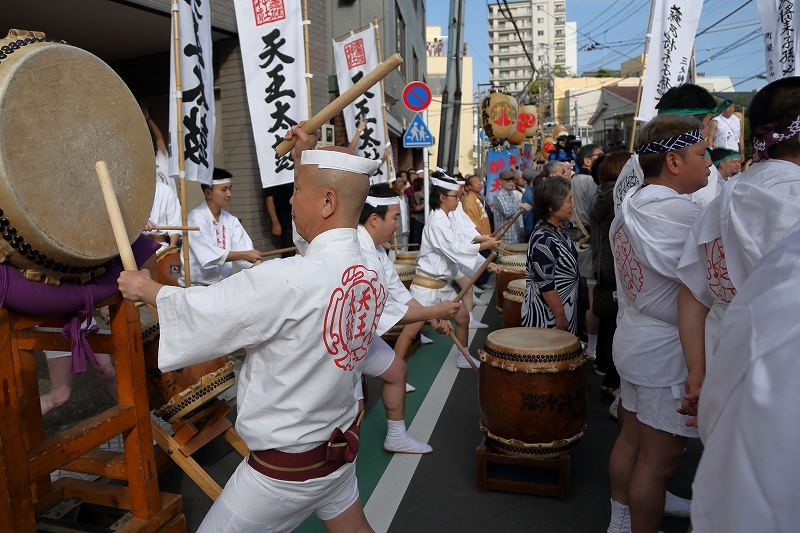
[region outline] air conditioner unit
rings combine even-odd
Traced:
[[[331,124],[323,124],[321,127],[321,135],[318,141],[317,145],[318,147],[331,146],[335,146],[335,126]]]

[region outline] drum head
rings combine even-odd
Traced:
[[[40,270],[50,276],[63,277],[73,268],[102,264],[118,254],[94,164],[101,159],[107,163],[130,242],[137,238],[148,218],[153,202],[155,186],[155,166],[152,142],[139,106],[123,81],[108,65],[88,52],[68,45],[42,42],[20,47],[0,64],[0,208],[7,223],[4,231],[20,236],[31,246],[9,248],[9,241],[1,244],[11,263],[21,269]],[[36,263],[37,255],[50,259],[49,266]],[[52,269],[53,261],[62,266]]]
[[[526,269],[527,259],[527,255],[505,255],[498,260],[498,264],[503,270],[512,271],[519,271],[524,272]]]
[[[521,327],[497,330],[489,334],[485,342],[486,352],[499,355],[505,354],[512,358],[523,360],[532,355],[532,360],[546,359],[559,360],[575,357],[580,354],[581,348],[578,338],[571,333],[556,329]]]

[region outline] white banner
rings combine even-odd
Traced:
[[[800,42],[795,38],[798,21],[798,8],[796,0],[758,0],[758,9],[760,15],[765,52],[767,81],[771,82],[781,78],[795,76],[795,68],[798,61],[798,50],[800,46]]]
[[[294,163],[290,155],[277,156],[275,149],[283,140],[287,131],[293,126],[309,118],[309,98],[306,81],[305,47],[302,14],[302,2],[298,0],[234,0],[246,85],[247,97],[263,188],[294,182]]]
[[[657,113],[655,107],[663,94],[673,87],[682,85],[688,82],[690,75],[692,51],[703,2],[695,0],[655,0],[655,4],[644,79],[639,114],[635,120],[648,121],[655,117]]]
[[[383,110],[383,96],[379,82],[343,110],[348,141],[358,133],[360,138],[355,149],[365,157],[377,160],[381,158],[387,145],[386,131]],[[373,70],[379,65],[374,26],[370,23],[370,27],[339,42],[334,41],[333,45],[339,93],[342,94],[365,75]],[[384,183],[389,181],[389,170],[385,161],[371,179],[371,183]],[[363,132],[358,132],[357,124],[360,119],[367,123]]]
[[[213,156],[213,144],[215,128],[210,2],[206,0],[179,0],[178,4],[181,79],[183,104],[182,115],[185,170],[185,179],[210,184],[214,167]],[[170,98],[169,147],[169,173],[172,178],[179,178],[177,123],[177,99],[175,73],[174,38],[174,26],[171,26]]]

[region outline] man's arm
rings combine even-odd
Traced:
[[[681,406],[684,414],[696,416],[700,393],[705,376],[705,321],[710,309],[697,300],[687,286],[682,284],[679,290],[678,299],[678,323],[680,340],[688,370],[688,375],[685,381],[685,393]]]
[[[281,236],[282,232],[282,228],[278,219],[276,210],[274,198],[271,194],[266,197],[266,205],[267,211],[271,221],[271,234],[276,237]]]
[[[154,138],[157,150],[163,154],[167,154],[167,148],[162,134],[160,130],[156,124],[150,116],[148,111],[144,108],[142,111],[148,126]]]
[[[717,121],[713,120],[710,122],[708,135],[706,139],[708,144],[711,148],[714,148],[713,142],[718,123]]]
[[[349,144],[348,149],[355,150],[357,145],[360,138],[360,135],[363,131],[366,125],[363,120],[359,120],[357,127],[357,132],[351,140]]]
[[[120,291],[125,298],[132,301],[142,301],[152,306],[156,305],[158,293],[163,286],[151,279],[149,271],[146,269],[138,271],[121,271],[118,281]]]

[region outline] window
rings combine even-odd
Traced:
[[[508,59],[500,59],[499,65],[502,66],[507,66],[508,64]]]
[[[420,70],[419,60],[417,55],[415,51],[412,51],[413,69],[413,75],[415,80],[422,80],[422,74]]]
[[[542,11],[544,10],[544,6],[540,5],[537,5],[537,11]]]
[[[544,62],[545,58],[545,56],[543,55],[539,55],[538,57],[538,61],[540,62]]]
[[[542,30],[538,30],[537,33],[538,36],[542,36],[544,35],[544,31]]]
[[[565,55],[561,54],[557,54],[556,57],[556,62],[563,63],[565,60]]]
[[[564,30],[556,30],[555,35],[557,37],[564,37]]]
[[[558,16],[560,17],[556,17],[556,22],[559,23],[563,24],[564,22],[565,21],[563,16]]]
[[[398,4],[396,4],[396,46],[396,51],[402,55],[406,56],[406,26]],[[405,79],[406,77],[406,63],[404,62],[399,67],[401,76]]]
[[[544,19],[543,17],[539,17],[538,19],[537,17],[537,22],[538,24],[542,24],[544,23]]]

